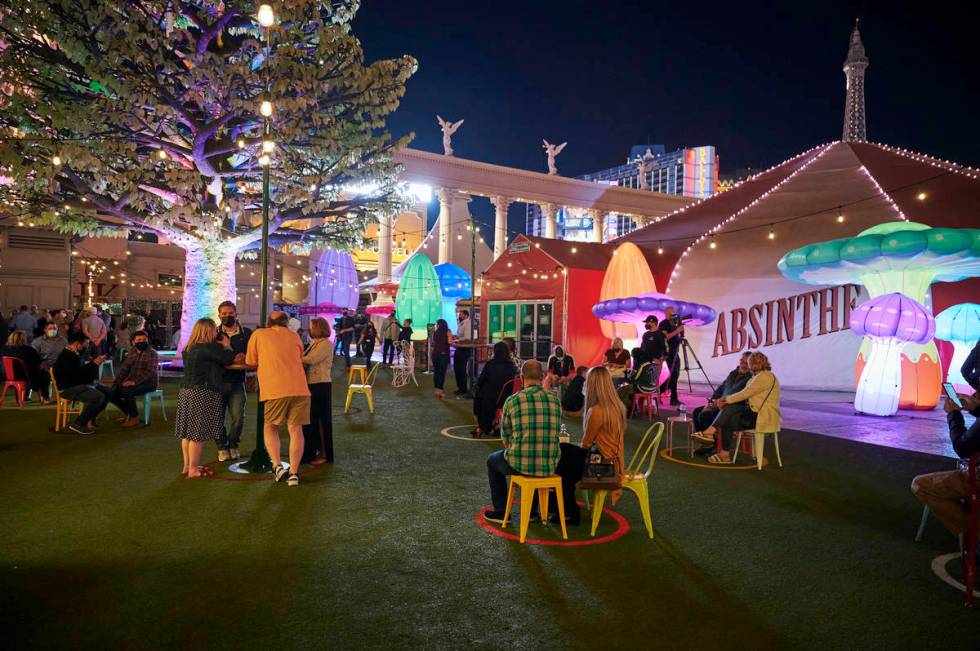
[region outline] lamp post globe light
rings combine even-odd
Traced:
[[[257,159],[262,168],[262,216],[260,258],[260,279],[261,295],[259,327],[265,327],[268,318],[269,298],[269,281],[268,277],[269,253],[270,168],[271,160],[269,153],[272,149],[270,135],[270,118],[273,112],[272,102],[268,99],[263,99],[258,110],[263,117],[263,134],[262,155]],[[264,442],[264,404],[259,401],[256,412],[256,446],[248,460],[240,465],[241,469],[255,473],[272,471],[272,464]],[[266,62],[271,52],[269,41],[269,28],[274,24],[275,18],[272,6],[263,3],[257,10],[257,21],[263,28],[264,38],[266,46]],[[268,78],[265,91],[268,92]]]

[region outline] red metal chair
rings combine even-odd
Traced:
[[[19,407],[23,408],[25,399],[29,388],[29,384],[27,368],[23,361],[17,358],[8,356],[0,357],[6,378],[0,398],[0,405],[2,405],[5,399],[9,387],[14,387]],[[19,376],[26,379],[21,380],[13,379]],[[19,368],[19,373],[15,370]]]
[[[964,563],[964,584],[965,588],[963,602],[966,606],[972,604],[974,587],[976,576],[976,558],[978,538],[978,516],[980,516],[980,502],[978,502],[977,467],[980,460],[980,453],[975,453],[968,460],[968,478],[969,492],[967,498],[967,503],[970,513],[969,527],[964,535],[965,554]]]
[[[659,380],[662,364],[653,370],[652,376],[655,386],[654,390],[650,392],[637,392],[632,395],[630,417],[635,416],[637,412],[646,409],[648,420],[653,420],[653,414],[655,410],[657,417],[660,417],[660,405]],[[641,365],[638,373],[643,372],[643,365]]]

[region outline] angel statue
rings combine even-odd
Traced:
[[[465,121],[462,119],[454,123],[449,122],[437,115],[437,120],[442,129],[444,151],[444,155],[452,157],[454,152],[451,145],[451,137]]]
[[[648,148],[642,158],[638,159],[637,163],[639,179],[639,188],[643,190],[649,190],[650,188],[647,176],[654,166],[653,156],[649,148]]]
[[[546,151],[548,159],[548,175],[557,175],[558,172],[555,163],[555,158],[564,148],[568,144],[565,142],[559,145],[552,145],[547,140],[543,140],[543,147]]]

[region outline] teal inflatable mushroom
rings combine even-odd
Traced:
[[[928,305],[927,296],[930,285],[935,281],[953,282],[980,275],[980,229],[935,228],[916,222],[895,221],[880,224],[865,230],[855,236],[811,244],[788,252],[777,265],[785,277],[800,282],[818,285],[857,283],[864,286],[872,299],[888,294],[900,293],[922,305]],[[931,409],[938,403],[941,386],[941,365],[935,343],[930,341],[920,345],[911,345],[902,352],[902,387],[899,408]],[[855,377],[859,378],[869,355],[870,343],[866,338],[858,355]]]

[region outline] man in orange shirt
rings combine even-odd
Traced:
[[[264,403],[265,415],[263,436],[266,448],[272,461],[276,482],[281,481],[288,473],[281,463],[279,428],[283,423],[287,426],[289,437],[289,467],[287,484],[294,487],[299,484],[298,470],[304,447],[303,426],[310,422],[310,394],[302,361],[303,346],[298,335],[287,327],[289,318],[285,312],[276,311],[269,314],[268,327],[255,330],[249,339],[246,355],[246,364],[258,368],[259,400]]]

